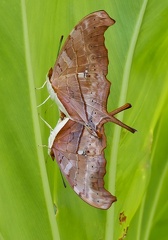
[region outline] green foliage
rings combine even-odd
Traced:
[[[0,174],[0,239],[24,240],[31,239],[59,239],[112,240],[123,239],[127,233],[127,239],[148,240],[167,239],[168,209],[167,192],[168,170],[168,157],[167,142],[168,130],[167,126],[168,118],[168,80],[167,62],[168,56],[168,33],[167,26],[168,2],[152,0],[146,1],[117,1],[113,0],[97,1],[68,1],[64,2],[59,0],[39,1],[10,1],[0,1],[1,20],[0,25],[0,82],[1,86],[0,103],[1,118],[0,131],[0,157],[1,161]],[[109,53],[109,71],[108,78],[112,83],[111,92],[108,102],[108,109],[112,110],[128,101],[132,104],[133,108],[119,115],[120,119],[138,130],[134,135],[110,123],[106,124],[107,144],[106,154],[107,164],[107,173],[105,177],[106,187],[118,200],[109,210],[104,211],[93,208],[82,201],[69,186],[65,190],[57,165],[48,157],[47,148],[40,147],[42,143],[47,145],[49,130],[39,118],[38,113],[54,128],[58,117],[57,107],[48,102],[40,108],[35,107],[48,97],[47,89],[43,89],[38,91],[34,88],[43,85],[48,68],[54,65],[60,37],[62,34],[65,38],[82,17],[92,12],[101,9],[106,10],[112,18],[116,19],[116,24],[108,29],[106,33],[106,43]],[[119,215],[123,212],[126,217],[126,221],[119,223]]]

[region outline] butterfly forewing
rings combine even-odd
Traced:
[[[108,54],[104,44],[104,33],[108,27],[115,23],[115,21],[109,17],[109,15],[104,11],[99,11],[91,14],[82,19],[74,28],[68,37],[62,49],[54,67],[53,80],[57,82],[55,78],[57,78],[64,75],[76,73],[80,72],[84,72],[86,69],[86,65],[93,64],[97,63],[99,67],[103,72],[106,75],[108,71]],[[100,59],[103,58],[103,62],[101,65]]]
[[[58,98],[64,106],[69,115],[72,120],[88,125],[96,131],[96,126],[100,120],[99,119],[107,116],[106,107],[107,98],[109,93],[110,84],[106,77],[108,69],[108,54],[104,42],[104,31],[116,21],[112,20],[105,11],[99,11],[89,15],[79,22],[79,23],[72,31],[66,41],[62,49],[54,67],[50,82],[54,91]],[[98,119],[93,119],[93,112],[96,108]]]

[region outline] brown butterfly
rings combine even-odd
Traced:
[[[88,129],[90,133],[98,137],[101,137],[101,126],[106,122],[113,122],[134,133],[136,130],[123,123],[107,112],[107,100],[110,90],[110,83],[106,78],[108,71],[108,53],[104,43],[104,33],[108,27],[114,24],[116,22],[104,11],[97,11],[85,17],[77,24],[68,37],[60,53],[53,69],[49,70],[47,85],[51,98],[55,100],[58,105],[60,110],[70,119],[83,125]],[[114,115],[119,109],[124,110],[125,105],[114,111]],[[131,107],[130,103],[128,107]]]
[[[62,115],[62,119],[51,133],[49,140],[49,147],[52,158],[56,159],[63,173],[74,190],[84,201],[95,207],[103,209],[108,209],[115,200],[116,202],[116,197],[112,195],[104,188],[104,182],[103,178],[106,172],[106,161],[104,157],[104,149],[106,146],[106,139],[103,124],[109,121],[113,122],[134,133],[136,130],[126,125],[113,116],[118,113],[132,106],[128,103],[121,107],[109,113],[107,111],[107,100],[110,89],[110,82],[106,79],[108,64],[107,50],[104,44],[104,32],[110,26],[116,22],[107,15],[106,11],[98,11],[87,16],[73,29],[65,43],[59,55],[53,70],[51,69],[48,74],[48,79],[47,86],[51,96],[55,100],[58,105]]]

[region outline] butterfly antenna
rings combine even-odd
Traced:
[[[66,184],[64,180],[63,175],[61,170],[60,168],[60,172],[63,184],[66,189]]]
[[[64,36],[62,35],[60,38],[59,46],[58,46],[57,59],[60,52],[61,47]]]

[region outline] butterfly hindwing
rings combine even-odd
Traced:
[[[102,139],[98,138],[90,134],[86,128],[82,125],[78,123],[71,120],[68,120],[55,137],[51,147],[51,156],[56,159],[59,165],[62,172],[75,192],[86,202],[91,205],[98,208],[105,209],[109,208],[111,206],[112,202],[116,201],[116,198],[104,188],[104,182],[103,178],[106,172],[106,161],[104,157],[104,151],[103,151],[106,146],[106,139],[104,134],[104,130],[102,127]]]

